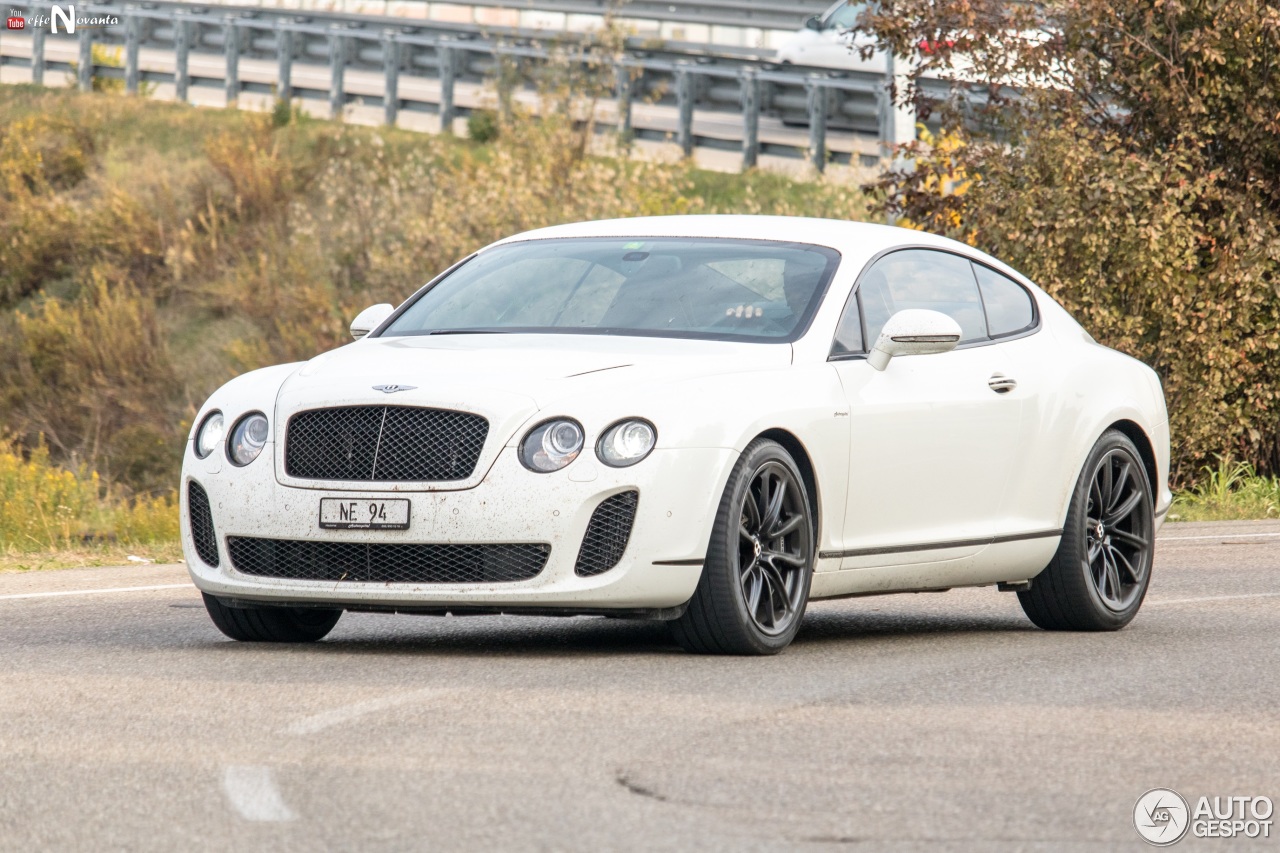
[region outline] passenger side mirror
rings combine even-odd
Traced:
[[[822,30],[822,25],[819,16],[815,15],[806,19],[804,23],[804,27],[809,30],[820,31]]]
[[[954,319],[940,312],[922,309],[906,309],[893,314],[885,324],[867,359],[869,364],[876,370],[884,371],[894,356],[931,354],[948,352],[956,347],[961,337],[961,328]]]
[[[383,323],[393,312],[394,306],[388,303],[381,303],[369,307],[360,312],[352,322],[350,326],[350,332],[353,338],[358,340],[364,337]]]

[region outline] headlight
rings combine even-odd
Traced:
[[[574,421],[566,419],[556,419],[536,426],[527,434],[520,446],[520,459],[525,466],[534,472],[547,473],[561,469],[576,459],[584,445],[584,433],[582,427]]]
[[[627,467],[635,464],[644,459],[652,450],[656,442],[656,431],[652,424],[639,419],[628,419],[615,424],[604,432],[597,446],[597,454],[601,461],[612,467]]]
[[[265,445],[268,435],[268,422],[264,414],[255,412],[243,417],[234,427],[228,447],[228,456],[233,463],[241,466],[248,465],[258,457]]]
[[[222,413],[215,410],[204,419],[197,432],[195,442],[195,452],[198,458],[207,458],[216,448],[218,443],[223,439],[225,423]]]

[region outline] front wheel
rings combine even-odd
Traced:
[[[789,645],[799,628],[808,601],[816,532],[804,479],[794,461],[782,446],[768,439],[758,439],[748,446],[734,467],[719,506],[701,579],[685,613],[671,625],[674,637],[681,646],[690,652],[750,655],[776,654]]]
[[[337,623],[343,611],[317,608],[274,606],[246,607],[230,607],[223,604],[215,597],[202,593],[205,606],[210,618],[221,632],[233,640],[248,642],[301,643],[318,641],[328,634]]]
[[[1030,589],[1017,594],[1026,615],[1039,627],[1051,630],[1101,631],[1117,630],[1128,624],[1139,610],[1150,581],[1154,548],[1154,524],[1152,487],[1135,444],[1122,433],[1112,430],[1104,434],[1092,450],[1076,485],[1058,551],[1047,568],[1033,580]]]

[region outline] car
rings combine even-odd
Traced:
[[[886,56],[881,52],[871,53],[869,57],[863,59],[862,50],[875,48],[875,38],[856,29],[858,19],[868,6],[867,2],[850,2],[838,0],[821,15],[811,16],[805,20],[802,28],[779,39],[775,47],[775,59],[784,65],[796,65],[884,73],[886,69]]]
[[[664,619],[681,646],[697,653],[772,654],[788,647],[811,600],[984,586],[1013,591],[1034,624],[1055,630],[1114,631],[1134,619],[1150,583],[1155,532],[1169,510],[1169,426],[1160,380],[1149,366],[1099,344],[1046,293],[1006,264],[957,241],[906,228],[819,219],[733,215],[636,218],[560,225],[501,239],[444,271],[399,306],[373,305],[352,322],[353,342],[304,362],[258,369],[227,382],[200,408],[189,437],[182,473],[182,541],[190,573],[217,628],[236,641],[303,642],[322,639],[345,611],[442,614],[516,613]]]

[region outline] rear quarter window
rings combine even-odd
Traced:
[[[1033,300],[1031,294],[1014,280],[983,265],[973,264],[986,313],[990,337],[997,338],[1019,333],[1032,327],[1036,320]]]

